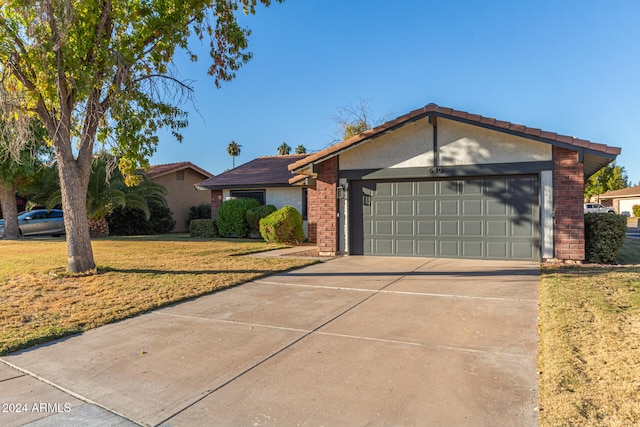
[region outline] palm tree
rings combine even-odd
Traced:
[[[295,152],[297,154],[306,154],[307,152],[306,148],[301,144],[296,147]]]
[[[232,167],[235,168],[235,157],[239,156],[241,151],[242,146],[238,144],[233,140],[232,140],[227,147],[227,152],[231,157],[232,155]]]
[[[289,155],[291,151],[291,147],[285,142],[283,142],[278,148],[278,154],[281,155]]]
[[[166,188],[160,184],[153,182],[143,172],[138,175],[138,185],[128,187],[125,183],[125,179],[119,169],[115,165],[115,159],[101,156],[93,160],[87,195],[87,213],[89,221],[90,233],[92,237],[106,237],[110,231],[106,218],[114,209],[127,207],[140,209],[144,214],[147,220],[152,216],[148,205],[155,203],[166,207],[166,201],[164,197],[167,193]],[[48,193],[49,197],[44,196],[45,192],[33,192],[42,196],[35,198],[38,202],[43,203],[48,210],[62,203],[59,186],[56,190]],[[51,191],[49,179],[40,183],[47,186],[46,191]]]

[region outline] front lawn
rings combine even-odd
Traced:
[[[623,426],[640,425],[640,266],[621,266],[543,267],[540,291],[540,331],[541,409],[540,418],[542,426]],[[640,263],[640,252],[637,240],[626,239],[622,261],[636,264]]]
[[[94,254],[100,274],[82,277],[70,277],[64,274],[66,263],[66,245],[64,239],[26,239],[19,241],[0,241],[0,355],[23,348],[119,320],[175,302],[208,293],[264,276],[310,264],[315,261],[285,257],[263,258],[242,257],[237,255],[267,250],[274,247],[261,242],[190,239],[184,235],[168,235],[164,236],[97,239],[93,243]]]

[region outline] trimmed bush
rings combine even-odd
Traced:
[[[262,205],[257,207],[247,210],[246,214],[246,218],[249,229],[248,233],[249,237],[256,238],[260,237],[260,220],[266,217],[278,209],[273,205]]]
[[[632,208],[633,216],[638,217],[640,217],[640,205],[633,205]]]
[[[217,237],[218,234],[216,225],[214,221],[210,219],[194,219],[190,221],[189,228],[189,232],[191,237],[199,237],[210,238]]]
[[[585,253],[586,261],[590,263],[615,263],[626,236],[627,222],[626,218],[620,215],[613,214],[591,213],[584,214],[585,222]]]
[[[249,230],[246,218],[246,214],[249,209],[261,206],[260,202],[251,198],[241,198],[224,201],[217,212],[216,224],[217,224],[219,235],[223,237],[247,237]]]
[[[265,241],[272,243],[300,243],[304,239],[302,215],[294,208],[290,206],[286,206],[274,212],[268,216],[260,220],[260,234]]]
[[[211,204],[202,203],[202,204],[195,206],[191,206],[189,210],[189,222],[194,219],[211,219]]]

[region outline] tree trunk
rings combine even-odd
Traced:
[[[4,221],[4,234],[3,239],[11,240],[20,239],[20,235],[17,216],[18,216],[16,201],[16,184],[8,184],[1,180],[0,181],[0,203],[2,206],[2,210]]]
[[[88,182],[88,175],[73,158],[67,159],[57,153],[58,166],[62,199],[62,204],[66,234],[68,259],[67,264],[67,271],[73,273],[81,273],[96,269],[92,249],[89,230],[86,203],[86,198]]]

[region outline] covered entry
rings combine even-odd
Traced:
[[[349,182],[350,230],[350,254],[499,259],[540,260],[539,200],[538,175],[518,176],[456,179],[389,181],[353,181]]]

